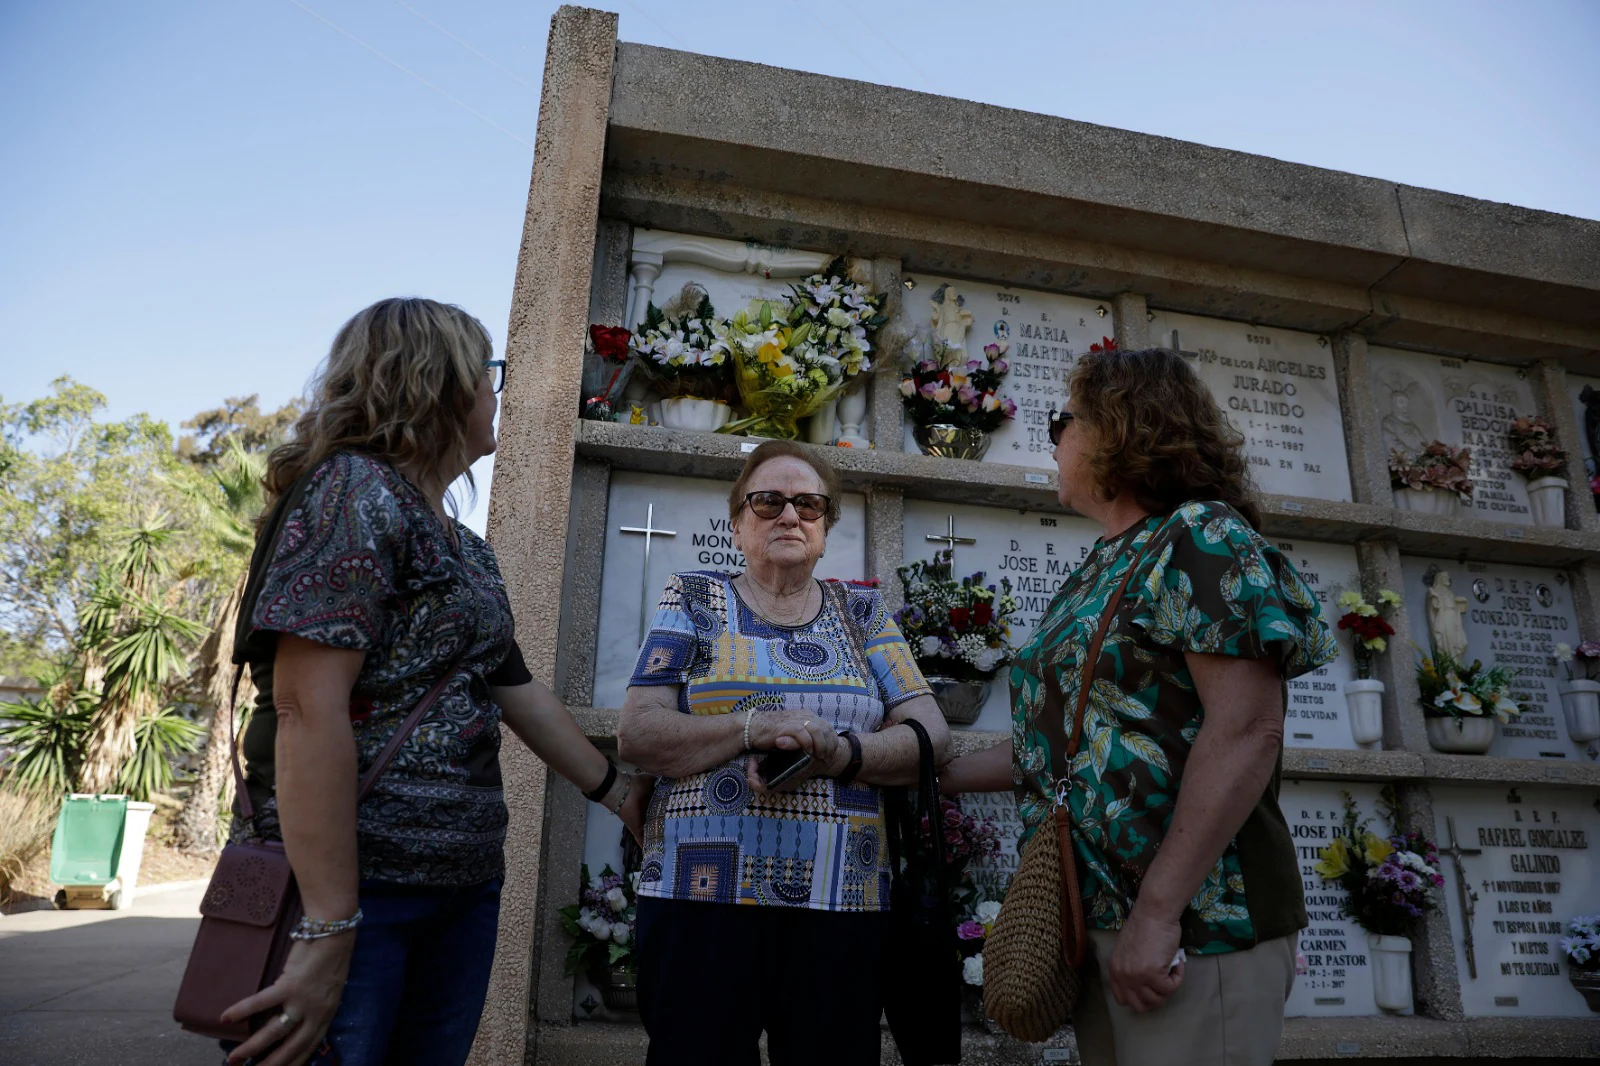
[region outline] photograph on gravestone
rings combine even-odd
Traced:
[[[743,571],[744,559],[734,546],[726,501],[733,482],[613,471],[610,484],[595,667],[594,706],[620,707],[641,644],[640,627],[648,625],[671,573],[692,570]],[[818,578],[862,579],[866,574],[864,497],[850,492],[841,499],[841,519],[828,534],[826,550],[814,571]]]
[[[1352,500],[1346,446],[1331,345],[1325,336],[1156,310],[1149,325],[1152,344],[1176,350],[1192,358],[1194,367],[1246,441],[1245,447],[1257,485],[1263,492],[1344,501]]]
[[[1413,631],[1409,635],[1418,650],[1464,644],[1463,663],[1479,660],[1486,667],[1498,665],[1516,670],[1511,696],[1523,709],[1511,722],[1499,724],[1489,756],[1590,761],[1600,759],[1600,747],[1594,742],[1579,744],[1570,739],[1557,685],[1566,672],[1553,658],[1555,644],[1578,645],[1579,629],[1571,582],[1565,571],[1514,565],[1403,556],[1403,589]],[[1396,647],[1395,652],[1416,661],[1419,652]]]
[[[1573,460],[1581,460],[1581,471],[1577,462],[1570,463],[1568,473],[1569,478],[1587,477],[1592,487],[1596,485],[1596,478],[1600,476],[1600,378],[1587,378],[1570,375],[1567,379],[1580,439],[1576,442],[1558,441]]]
[[[966,351],[978,359],[986,345],[1001,345],[1010,369],[998,393],[1016,403],[1017,415],[996,430],[983,461],[1052,469],[1055,465],[1046,432],[1050,410],[1058,408],[1065,396],[1065,381],[1079,354],[1115,331],[1108,303],[1054,293],[920,274],[909,274],[895,326],[910,332],[922,330]],[[907,425],[903,448],[912,454],[919,451]],[[946,310],[945,299],[954,295],[954,306]]]
[[[1374,999],[1372,971],[1366,932],[1352,919],[1341,914],[1345,893],[1338,884],[1323,879],[1315,870],[1321,849],[1329,846],[1342,830],[1345,792],[1351,795],[1372,831],[1383,837],[1394,831],[1378,814],[1380,786],[1372,783],[1286,780],[1282,784],[1279,803],[1292,834],[1302,881],[1309,924],[1299,937],[1299,951],[1305,969],[1298,974],[1286,1007],[1287,1017],[1372,1015],[1381,1013]]]
[[[1445,882],[1444,899],[1454,945],[1463,1006],[1467,1015],[1590,1017],[1585,1001],[1567,979],[1568,965],[1560,944],[1565,923],[1574,917],[1600,912],[1600,868],[1591,845],[1600,831],[1600,801],[1593,790],[1433,787],[1435,830]]]
[[[1514,457],[1506,434],[1513,419],[1537,413],[1532,387],[1522,369],[1476,361],[1374,347],[1369,349],[1369,364],[1374,393],[1382,416],[1380,423],[1385,453],[1397,447],[1414,453],[1433,440],[1470,449],[1473,503],[1461,505],[1462,516],[1511,525],[1533,525],[1526,478],[1509,467]],[[1578,454],[1568,442],[1562,442],[1569,452]]]

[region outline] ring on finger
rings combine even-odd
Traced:
[[[282,1011],[276,1020],[281,1024],[291,1028],[299,1023],[299,1019],[290,1014],[288,1011]]]

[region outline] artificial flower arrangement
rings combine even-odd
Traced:
[[[956,581],[952,576],[952,552],[948,548],[937,553],[932,561],[918,560],[897,569],[904,592],[904,604],[895,617],[924,675],[951,678],[958,681],[989,681],[1009,658],[1009,618],[1018,607],[1009,579],[1002,578],[998,586],[983,584],[984,573],[980,571]]]
[[[634,334],[630,347],[647,375],[666,398],[688,397],[727,402],[733,395],[733,362],[730,345],[723,335],[726,327],[717,320],[709,295],[691,282],[665,310],[650,303],[638,332]]]
[[[991,432],[1016,415],[1016,404],[1008,397],[1000,397],[999,390],[1010,366],[1005,359],[1006,345],[986,344],[981,358],[968,358],[962,350],[938,341],[932,344],[929,353],[910,364],[900,385],[902,401],[911,420],[918,426],[941,425]]]
[[[941,831],[947,880],[951,887],[951,901],[955,914],[970,915],[978,902],[976,884],[968,868],[975,859],[988,858],[998,854],[1000,847],[999,827],[990,819],[967,814],[954,798],[941,798]],[[920,823],[924,836],[929,833],[928,819],[924,814]]]
[[[636,872],[627,875],[615,873],[608,864],[598,876],[590,877],[588,865],[582,867],[582,887],[579,903],[562,908],[559,913],[563,928],[574,940],[567,953],[565,970],[568,975],[591,974],[614,968],[631,969],[634,964],[634,934],[637,917],[637,890],[640,874]]]
[[[1472,501],[1474,484],[1469,476],[1470,464],[1470,451],[1467,447],[1455,448],[1438,441],[1427,443],[1420,452],[1414,453],[1397,448],[1390,451],[1389,468],[1392,488],[1429,489],[1455,493],[1465,504]]]
[[[1351,631],[1352,647],[1358,679],[1370,678],[1372,656],[1385,652],[1388,640],[1396,631],[1383,615],[1386,610],[1399,605],[1401,601],[1398,594],[1388,589],[1380,589],[1376,597],[1376,603],[1369,603],[1360,592],[1346,591],[1339,596],[1338,606],[1346,612],[1338,619],[1337,629]]]
[[[1492,714],[1503,723],[1522,713],[1522,707],[1511,698],[1511,686],[1517,673],[1514,669],[1497,665],[1485,668],[1479,659],[1468,665],[1460,664],[1447,654],[1438,653],[1433,657],[1421,657],[1417,672],[1424,717],[1449,717],[1459,721],[1465,717],[1480,717]]]
[[[615,367],[608,380],[595,392],[585,398],[581,416],[585,419],[611,421],[615,408],[615,389],[629,361],[631,333],[627,328],[591,324],[588,331],[591,351],[600,358],[602,365]]]
[[[871,334],[882,324],[881,297],[849,279],[840,259],[792,288],[790,298],[755,300],[720,327],[720,335],[733,353],[737,388],[750,416],[722,426],[718,431],[791,439],[798,437],[798,420],[816,413],[854,378],[870,369]]]
[[[1568,961],[1570,969],[1587,972],[1600,973],[1600,914],[1577,917],[1568,922],[1565,931],[1567,935],[1561,938],[1560,945]]]
[[[1554,426],[1548,421],[1535,415],[1513,419],[1508,430],[1509,447],[1515,456],[1509,467],[1530,480],[1547,477],[1562,477],[1566,466],[1567,454],[1558,444],[1554,435]]]
[[[1556,643],[1553,648],[1553,658],[1565,668],[1568,680],[1598,680],[1600,673],[1600,641],[1582,641],[1576,648],[1564,643]]]
[[[1438,870],[1438,855],[1434,844],[1418,833],[1381,837],[1369,829],[1349,792],[1344,792],[1343,830],[1321,851],[1314,872],[1345,889],[1346,897],[1340,911],[1368,932],[1383,936],[1407,936],[1424,913],[1437,907],[1436,890],[1445,882]],[[1394,824],[1395,809],[1392,792],[1386,788],[1383,794],[1384,815]]]
[[[969,916],[964,918],[957,926],[957,943],[962,961],[962,977],[966,985],[981,989],[983,984],[983,951],[987,936],[991,934],[1002,905],[994,901],[983,901],[976,904]]]

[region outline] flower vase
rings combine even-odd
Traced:
[[[1428,741],[1435,751],[1458,754],[1483,754],[1488,751],[1494,740],[1496,732],[1496,719],[1487,715],[1454,717],[1446,716],[1425,716],[1425,724]]]
[[[1543,477],[1529,481],[1527,487],[1532,517],[1534,526],[1565,528],[1565,497],[1569,484],[1567,479],[1559,477]]]
[[[953,725],[970,725],[976,721],[988,696],[991,684],[990,680],[978,681],[963,681],[952,678],[925,674],[925,678],[946,721]]]
[[[1357,679],[1345,683],[1342,690],[1347,702],[1348,720],[1353,739],[1360,747],[1370,749],[1381,743],[1383,732],[1382,707],[1382,696],[1385,690],[1384,682],[1372,679]]]
[[[664,398],[660,402],[660,424],[667,428],[708,432],[714,432],[730,420],[732,413],[728,404],[724,401],[685,396]]]
[[[605,1007],[613,1011],[634,1011],[638,1010],[637,977],[636,972],[622,967],[616,967],[590,974],[591,982],[599,987]]]
[[[1413,1004],[1410,958],[1412,947],[1410,940],[1405,937],[1367,933],[1376,1005],[1384,1011],[1401,1012],[1411,1008]]]
[[[838,414],[837,440],[840,445],[855,448],[871,448],[871,441],[863,435],[862,426],[867,414],[867,377],[857,377],[857,382],[839,398],[837,410]]]
[[[1394,496],[1397,508],[1402,510],[1445,517],[1455,517],[1459,511],[1460,500],[1457,493],[1429,488],[1417,489],[1406,487],[1394,488]]]
[[[1582,970],[1572,969],[1569,962],[1568,978],[1573,987],[1582,995],[1588,1008],[1592,1012],[1600,1013],[1600,970]]]
[[[1600,682],[1580,679],[1557,682],[1569,737],[1574,743],[1583,744],[1600,738]]]
[[[831,445],[837,436],[838,428],[838,413],[839,401],[836,399],[825,402],[810,419],[806,438],[809,443],[819,445]]]
[[[946,424],[933,424],[914,427],[913,436],[924,455],[944,458],[981,460],[990,445],[990,434],[980,430],[964,428]]]

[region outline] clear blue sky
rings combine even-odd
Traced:
[[[0,175],[0,395],[10,402],[38,395],[64,372],[107,393],[114,417],[144,410],[175,423],[229,395],[257,393],[271,406],[299,393],[344,318],[382,295],[421,294],[462,304],[503,341],[530,169],[550,2],[443,0],[14,0],[0,4],[0,124],[6,144]],[[890,84],[1153,133],[1589,218],[1600,215],[1600,2],[1302,3],[855,2],[832,0],[621,0],[621,38]],[[481,529],[487,496],[468,520]]]

